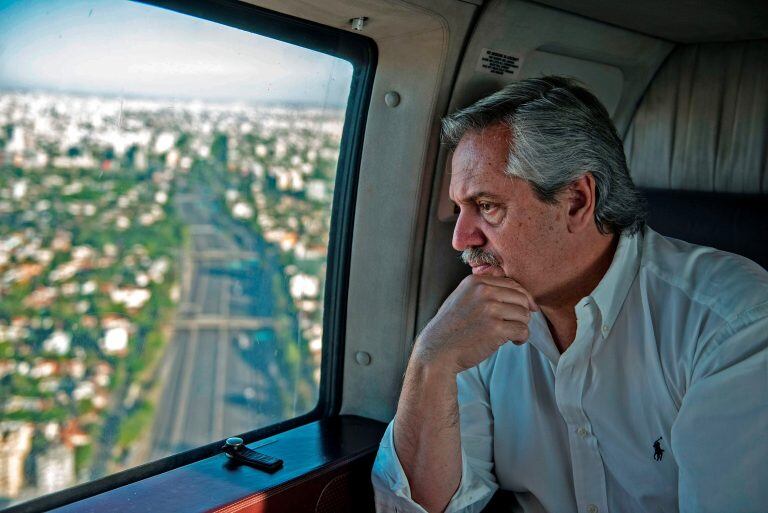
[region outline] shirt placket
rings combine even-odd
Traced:
[[[586,378],[596,337],[604,336],[601,330],[595,330],[595,316],[590,305],[580,303],[577,307],[577,332],[574,342],[559,359],[555,376],[555,393],[557,406],[567,426],[572,464],[574,486],[579,513],[608,513],[605,472],[597,441],[590,422],[584,411],[583,404]]]

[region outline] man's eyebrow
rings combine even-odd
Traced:
[[[482,191],[474,193],[467,197],[464,201],[467,202],[472,202],[482,198],[483,199],[488,199],[492,201],[502,201],[503,199],[502,197],[494,193],[490,192]]]

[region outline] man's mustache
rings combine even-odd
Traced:
[[[471,266],[488,265],[496,267],[500,267],[500,263],[496,257],[491,253],[476,247],[472,247],[464,250],[461,254],[460,259],[466,264]]]

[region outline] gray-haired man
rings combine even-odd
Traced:
[[[768,498],[768,273],[742,257],[665,238],[645,226],[643,204],[630,178],[620,140],[604,108],[593,95],[566,78],[546,77],[518,82],[443,120],[443,137],[453,151],[450,193],[459,214],[452,243],[472,269],[415,341],[395,419],[386,432],[372,473],[378,511],[481,511],[498,487],[512,491],[525,512],[766,511]]]

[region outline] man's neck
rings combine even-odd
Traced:
[[[592,258],[585,259],[586,263],[583,268],[579,269],[555,292],[550,294],[542,301],[537,301],[547,321],[554,343],[562,355],[575,340],[577,326],[575,308],[576,304],[595,289],[606,273],[613,260],[620,235],[611,236],[602,236],[598,241],[598,246],[591,246],[597,249],[593,254]]]

